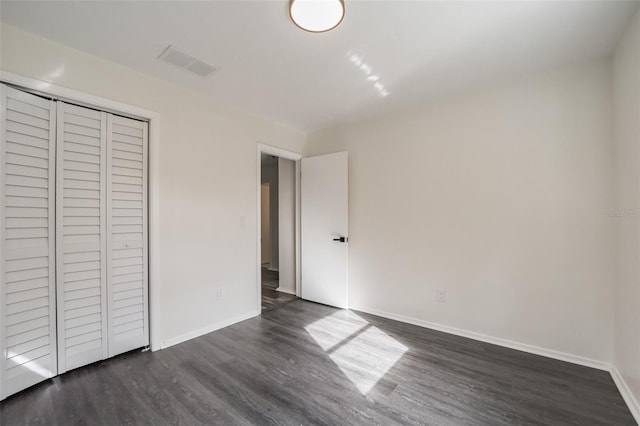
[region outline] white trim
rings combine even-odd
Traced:
[[[123,113],[132,117],[146,120],[158,115],[157,113],[146,109],[93,95],[47,82],[16,74],[0,69],[0,80],[5,83],[25,88],[45,96],[53,96],[61,100],[81,106],[93,108],[97,107],[101,110],[106,112]]]
[[[153,352],[161,348],[160,298],[160,227],[160,115],[152,112],[152,117],[149,117],[148,142],[148,226],[149,250],[148,254],[149,272],[148,284],[149,300],[150,347]]]
[[[257,177],[256,194],[257,200],[256,207],[257,211],[256,220],[256,242],[257,252],[256,263],[257,267],[256,278],[257,299],[256,304],[257,311],[261,313],[261,209],[261,154],[263,153],[294,161],[296,165],[295,200],[296,209],[295,218],[295,226],[296,230],[295,241],[296,246],[295,255],[296,274],[295,285],[295,294],[300,295],[300,271],[299,267],[300,251],[300,234],[299,230],[300,224],[300,194],[299,165],[302,155],[297,153],[261,143],[257,143]]]
[[[257,143],[258,151],[259,153],[263,153],[271,155],[290,160],[297,161],[301,159],[302,155],[298,153],[269,145],[260,143]]]
[[[351,305],[350,309],[418,326],[492,344],[546,357],[606,371],[610,371],[611,367],[609,363],[601,361],[536,346],[487,335],[419,319],[360,306],[355,306]]]
[[[279,288],[274,289],[279,292],[285,293],[287,294],[296,295],[296,292],[294,291],[286,290]]]
[[[301,260],[302,251],[301,250],[301,238],[302,240],[301,231],[301,160],[295,161],[295,210],[296,208],[295,217],[295,242],[296,246],[295,253],[295,294],[297,297],[301,297],[301,281],[302,277]]]
[[[201,336],[237,323],[243,321],[253,318],[261,314],[261,310],[253,311],[228,319],[215,323],[209,325],[190,332],[185,333],[169,339],[162,341],[160,345],[160,349],[164,349]]]
[[[149,239],[149,291],[150,329],[151,351],[161,349],[160,341],[161,331],[160,327],[159,268],[160,263],[159,226],[159,201],[160,197],[159,186],[160,134],[160,115],[156,112],[93,95],[9,72],[0,69],[0,81],[59,98],[77,104],[95,108],[105,111],[128,115],[132,117],[148,120],[149,124],[149,183],[148,187]]]
[[[636,399],[616,367],[615,365],[610,367],[610,372],[613,380],[637,423],[640,424],[640,403]]]

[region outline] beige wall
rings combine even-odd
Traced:
[[[611,219],[617,227],[618,235],[617,255],[618,261],[618,283],[616,288],[615,309],[615,365],[635,399],[636,416],[640,415],[640,339],[640,12],[625,34],[615,53],[613,65],[616,161],[618,196],[615,214]]]
[[[273,271],[277,271],[279,267],[279,193],[278,158],[270,155],[262,154],[261,157],[261,183],[269,183],[269,219],[267,224],[269,233],[269,245],[265,258],[265,254],[262,255],[262,263],[269,263],[268,268]]]
[[[304,154],[311,155],[347,150],[349,154],[350,303],[351,307],[444,325],[608,363],[613,359],[613,225],[604,212],[612,207],[611,78],[609,62],[603,61],[518,81],[366,121],[318,132],[309,136]],[[447,290],[447,303],[437,303],[435,295],[438,288]]]
[[[160,153],[159,176],[160,199],[159,220],[160,270],[152,290],[159,292],[160,339],[171,343],[236,318],[259,312],[256,277],[257,252],[256,142],[278,146],[296,152],[301,152],[304,141],[303,134],[227,107],[199,94],[4,25],[1,30],[0,69],[154,111],[160,114]],[[218,287],[224,287],[224,300],[218,301],[215,294]]]

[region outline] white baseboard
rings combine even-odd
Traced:
[[[275,272],[279,272],[279,268],[275,268],[270,266],[266,269],[268,269],[268,271]]]
[[[161,349],[165,349],[167,348],[203,335],[251,318],[258,316],[262,312],[258,311],[253,311],[222,321],[218,322],[196,330],[165,340],[161,341]]]
[[[279,287],[275,289],[277,291],[293,295],[297,295],[296,294],[295,290],[288,290],[282,289]]]
[[[615,366],[612,366],[610,370],[611,375],[617,387],[635,419],[638,424],[640,424],[640,403],[637,401],[626,383]]]
[[[350,306],[351,309],[394,320],[419,326],[451,334],[476,340],[534,354],[593,368],[606,371],[610,371],[610,364],[605,362],[536,346],[478,333],[432,322],[369,308],[360,306]]]

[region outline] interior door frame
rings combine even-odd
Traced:
[[[146,109],[56,85],[49,82],[26,77],[0,69],[0,82],[23,88],[30,92],[47,96],[78,105],[145,120],[149,122],[148,143],[148,240],[149,249],[148,256],[149,276],[148,280],[149,304],[150,347],[153,352],[161,349],[159,283],[155,280],[160,277],[159,264],[160,257],[159,242],[159,204],[160,200],[159,175],[160,153],[160,114]]]
[[[261,286],[261,200],[261,154],[268,154],[295,162],[295,246],[295,292],[296,296],[300,297],[301,291],[301,247],[300,218],[300,160],[303,158],[301,154],[258,142],[257,145],[257,182],[256,187],[257,203],[257,207],[256,226],[257,224],[256,241],[257,252],[256,261],[256,288],[257,292],[256,309],[256,314],[260,315],[262,311],[261,306],[262,303],[261,298],[262,291]]]

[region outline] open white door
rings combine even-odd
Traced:
[[[341,308],[348,308],[348,164],[346,151],[302,159],[301,174],[301,297],[307,300]]]

